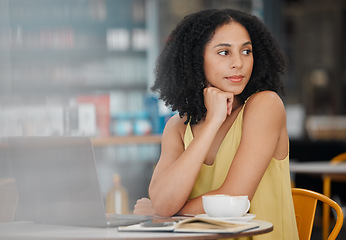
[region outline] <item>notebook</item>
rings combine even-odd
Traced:
[[[11,137],[7,139],[11,159],[13,175],[17,186],[18,196],[18,203],[14,219],[16,221],[28,220],[41,223],[52,224],[76,226],[100,227],[115,226],[124,226],[152,219],[148,216],[113,214],[105,214],[104,202],[101,193],[97,174],[96,163],[93,148],[90,139],[86,137]]]
[[[260,226],[260,223],[252,220],[247,222],[241,221],[230,221],[225,219],[221,219],[206,217],[200,217],[196,216],[194,217],[182,218],[158,219],[154,219],[150,221],[138,224],[127,226],[120,226],[117,231],[138,232],[146,232],[151,231],[158,232],[184,232],[207,233],[237,233],[257,228]]]

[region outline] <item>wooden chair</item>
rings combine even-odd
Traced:
[[[297,224],[299,237],[300,240],[309,240],[311,237],[316,209],[317,202],[320,201],[326,204],[331,207],[336,211],[337,217],[336,222],[332,231],[327,240],[334,240],[338,235],[340,231],[343,224],[343,220],[344,218],[343,213],[341,208],[338,204],[328,197],[322,194],[312,191],[304,189],[296,188],[292,188],[292,194]]]
[[[330,198],[331,196],[331,181],[346,181],[346,176],[344,175],[329,175],[327,174],[323,176],[323,194],[328,197]],[[330,210],[328,205],[324,204],[323,206],[322,221],[322,232],[323,240],[326,240],[328,236],[330,227]],[[331,160],[331,164],[338,164],[344,161],[346,161],[346,152],[339,154],[333,158]]]

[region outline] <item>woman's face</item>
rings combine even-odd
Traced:
[[[253,67],[253,61],[252,46],[249,34],[245,28],[239,23],[233,21],[218,28],[211,40],[205,45],[204,62],[204,71],[207,81],[207,87],[209,82],[213,86],[223,91],[232,92],[236,95],[240,94],[244,89],[250,79]]]

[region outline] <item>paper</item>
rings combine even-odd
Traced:
[[[162,224],[161,226],[157,226],[150,227],[150,225],[144,226],[146,224],[137,224],[128,226],[124,226],[118,227],[118,231],[158,231],[163,232],[161,231],[178,232],[188,232],[211,233],[236,233],[255,228],[259,227],[258,223],[253,221],[247,222],[243,222],[229,221],[219,220],[197,217],[187,218],[182,220],[178,220],[173,224]]]

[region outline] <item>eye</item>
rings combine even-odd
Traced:
[[[250,55],[252,52],[252,50],[248,49],[247,50],[243,50],[242,53],[245,55]]]
[[[219,51],[218,54],[224,56],[229,55],[229,51],[225,50],[221,51]]]

